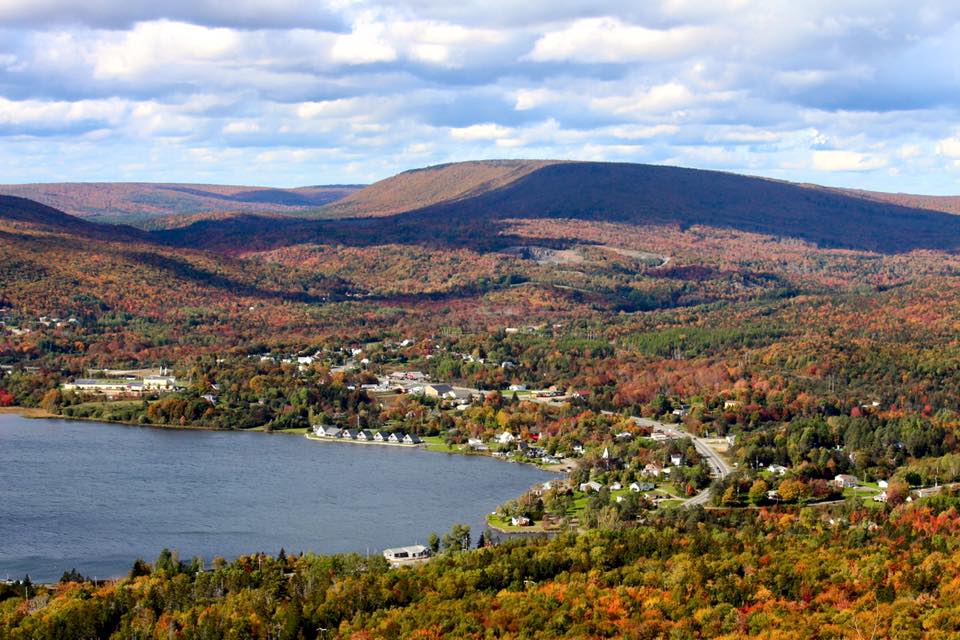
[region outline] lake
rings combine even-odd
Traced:
[[[425,542],[431,530],[443,534],[456,522],[470,524],[475,539],[484,526],[484,515],[535,484],[557,476],[529,466],[494,460],[395,447],[312,441],[297,435],[175,430],[33,418],[0,413],[0,578],[19,578],[28,572],[34,581],[53,581],[71,567],[92,578],[124,575],[138,556],[153,562],[163,546],[178,550],[182,559],[200,555],[208,564],[214,556],[232,557],[252,552],[341,552],[380,553],[384,548]]]

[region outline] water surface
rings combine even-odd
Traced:
[[[215,556],[234,557],[242,553],[288,551],[379,553],[383,548],[423,542],[431,531],[445,532],[457,521],[470,524],[476,538],[487,512],[535,484],[555,476],[526,465],[396,447],[310,441],[297,435],[171,430],[32,418],[0,413],[0,578],[18,578],[27,573],[36,581],[54,580],[71,567],[88,576],[109,577],[124,574],[138,556],[152,561],[164,546],[178,550],[182,559],[200,555],[208,562]]]

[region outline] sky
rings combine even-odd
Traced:
[[[640,162],[723,170],[821,184],[918,193],[960,194],[960,4],[954,0],[651,0],[622,2],[609,0],[403,0],[379,3],[351,0],[0,0],[0,182],[159,181],[289,186],[372,182],[410,168],[471,159],[538,158]]]

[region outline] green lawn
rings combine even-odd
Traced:
[[[451,449],[444,441],[443,436],[426,436],[421,438],[426,445],[426,450],[431,451],[450,453],[457,453],[463,451],[462,445],[454,445]]]

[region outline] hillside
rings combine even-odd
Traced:
[[[176,244],[236,251],[260,250],[310,242],[334,242],[354,246],[393,242],[502,250],[516,243],[509,235],[510,220],[574,220],[642,226],[667,226],[683,230],[696,226],[803,240],[824,247],[895,253],[924,249],[954,251],[960,248],[960,218],[945,212],[906,206],[855,193],[721,172],[652,165],[589,162],[495,161],[462,163],[406,172],[368,187],[322,210],[322,217],[342,218],[336,221],[268,220],[251,215],[181,227],[165,239]]]
[[[474,161],[440,165],[411,170],[375,183],[324,208],[324,213],[330,217],[344,218],[351,217],[388,216],[442,203],[457,202],[508,186],[534,171],[557,162],[533,160],[492,160],[488,161]]]
[[[189,184],[117,183],[52,183],[42,184],[0,185],[0,193],[32,199],[70,214],[103,222],[121,222],[147,228],[157,226],[159,220],[176,216],[187,216],[201,214],[217,214],[236,211],[296,215],[313,210],[344,197],[361,187],[354,185],[315,186],[292,189],[280,189],[261,187]],[[169,221],[158,226],[169,226]]]

